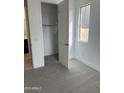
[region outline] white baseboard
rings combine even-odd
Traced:
[[[82,61],[76,58],[71,58],[72,61],[73,59],[85,64],[90,67],[94,69],[95,70],[100,72],[100,67],[90,63],[86,61]]]

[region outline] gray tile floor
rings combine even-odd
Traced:
[[[24,80],[25,88],[25,93],[100,93],[100,73],[96,71],[82,63],[81,63],[76,60],[71,60],[69,63],[69,69],[67,69],[57,61],[56,56],[47,56],[49,57],[45,57],[45,61],[46,65],[45,67],[33,70],[25,71],[25,82]]]

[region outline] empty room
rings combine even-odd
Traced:
[[[25,4],[26,16],[28,30],[29,48],[31,69],[26,69],[27,67],[25,63],[24,80],[24,92],[27,93],[100,93],[100,1],[98,0],[25,0]],[[26,60],[26,55],[25,58]]]

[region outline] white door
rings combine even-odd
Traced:
[[[68,34],[69,32],[69,28],[68,30],[69,26],[68,9],[68,0],[65,0],[59,4],[58,7],[58,28],[59,32],[58,30],[59,36],[58,34],[59,42],[59,62],[64,65],[64,66],[68,68],[68,46],[69,42],[68,44],[69,38]]]

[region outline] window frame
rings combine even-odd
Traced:
[[[81,40],[80,39],[80,34],[81,22],[81,10],[82,8],[87,6],[90,5],[91,8],[91,5],[91,3],[87,3],[89,4],[82,5],[79,7],[79,12],[78,25],[78,42],[86,43],[88,43]],[[90,17],[89,19],[89,28],[90,28]],[[90,11],[91,11],[91,9],[90,7]],[[92,13],[90,13],[90,14],[91,14]],[[90,29],[89,29],[89,30],[90,30]]]

